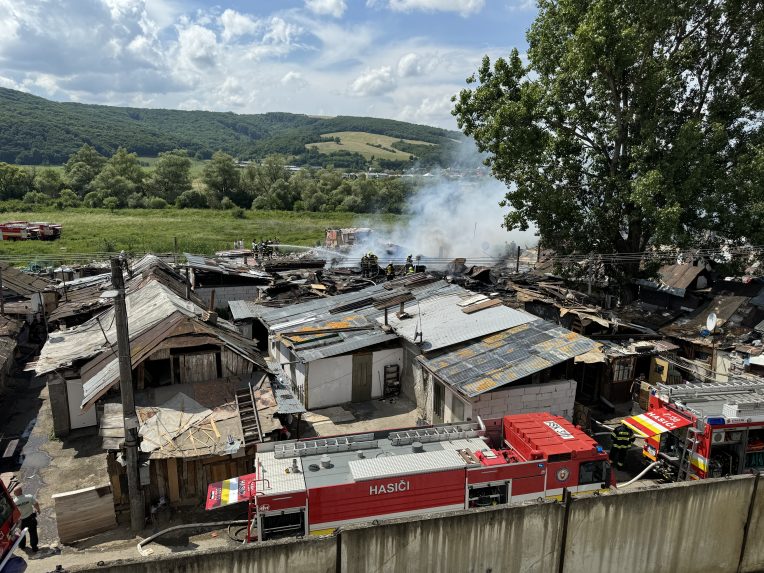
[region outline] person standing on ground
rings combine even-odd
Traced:
[[[37,514],[40,510],[39,504],[34,496],[30,494],[23,494],[23,490],[21,486],[17,486],[13,491],[14,496],[13,501],[20,511],[21,517],[21,528],[27,528],[29,533],[30,543],[32,552],[38,552]],[[26,535],[19,544],[20,549],[25,549],[26,545]]]
[[[623,469],[629,449],[635,440],[635,436],[633,430],[622,422],[613,430],[611,435],[612,439],[612,446],[610,452],[610,461],[619,469]]]
[[[388,262],[387,266],[386,267],[386,277],[387,281],[392,281],[395,277],[395,271],[392,262]]]

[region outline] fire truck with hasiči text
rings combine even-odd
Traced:
[[[247,502],[249,515],[246,540],[264,540],[288,535],[326,534],[343,525],[471,508],[561,497],[566,489],[573,495],[589,495],[607,492],[615,485],[607,453],[590,437],[562,417],[544,413],[507,415],[500,419],[389,431],[259,444],[254,473],[211,484],[208,489],[206,508],[210,510],[236,503]]]
[[[643,455],[647,463],[655,463],[657,470],[669,479],[682,481],[741,474],[764,470],[764,382],[739,379],[725,383],[697,383],[678,385],[659,384],[651,390],[647,412],[624,420],[644,442]]]

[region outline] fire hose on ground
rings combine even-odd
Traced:
[[[620,489],[627,487],[640,479],[654,467],[661,463],[657,461],[652,463],[645,468],[636,476],[627,482],[622,484],[617,484],[615,488]]]
[[[185,524],[171,527],[156,533],[138,543],[137,548],[139,553],[143,556],[147,556],[154,552],[150,549],[145,549],[142,547],[155,539],[168,533],[184,529],[215,527],[219,527],[235,525],[241,525],[248,524],[248,520],[238,520],[236,521],[229,521],[205,523],[201,523]]]

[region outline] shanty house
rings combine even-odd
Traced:
[[[135,390],[178,384],[191,384],[215,380],[234,375],[248,375],[262,366],[256,350],[234,330],[233,326],[219,320],[192,300],[186,300],[174,291],[182,289],[182,284],[174,289],[169,287],[171,272],[156,272],[165,265],[156,260],[154,266],[129,281],[126,299]],[[73,329],[51,333],[34,367],[38,375],[47,375],[56,436],[63,436],[73,429],[97,425],[97,417],[93,405],[119,383],[119,370],[116,349],[116,331],[114,309],[110,308]]]
[[[697,295],[697,291],[705,289],[709,286],[710,274],[705,264],[683,264],[664,265],[659,269],[657,279],[653,280],[647,279],[641,279],[636,282],[640,287],[640,297],[644,302],[668,308],[696,308],[703,299]]]
[[[19,342],[23,341],[27,334],[25,323],[11,318],[0,315],[0,394],[5,392],[14,370],[16,354]]]
[[[258,287],[270,284],[272,280],[271,274],[260,269],[254,268],[247,264],[248,259],[254,262],[254,256],[240,262],[234,259],[210,258],[186,253],[185,256],[191,287],[197,295],[206,302],[211,301],[214,293],[214,304],[215,310],[227,309],[229,300],[254,299],[258,297]]]
[[[594,344],[586,338],[531,315],[443,281],[433,282],[422,273],[348,294],[275,309],[240,301],[230,304],[235,321],[255,318],[253,334],[260,341],[267,339],[270,357],[277,362],[307,409],[384,397],[386,373],[395,370],[402,392],[416,404],[421,418],[435,423],[542,410],[571,417],[576,387],[567,373],[575,356],[592,350]]]
[[[384,396],[385,367],[394,367],[399,374],[402,364],[402,353],[399,336],[383,329],[374,319],[384,314],[384,310],[375,308],[374,303],[395,296],[381,284],[358,291],[314,300],[281,308],[271,308],[246,301],[236,301],[229,303],[234,322],[251,322],[252,333],[261,347],[267,348],[270,359],[276,363],[306,408],[315,409],[350,402],[360,402]]]
[[[595,346],[591,340],[525,312],[504,306],[500,301],[471,293],[463,289],[451,287],[411,307],[411,319],[390,318],[390,326],[404,341],[404,366],[401,389],[416,401],[426,420],[435,423],[446,423],[481,418],[493,418],[508,414],[544,411],[571,418],[577,386],[571,375],[574,356],[588,352]]]
[[[36,321],[44,322],[47,314],[56,309],[57,297],[56,293],[49,290],[53,283],[45,279],[22,271],[4,262],[0,262],[0,293],[3,303],[3,313],[32,324]]]
[[[141,439],[142,482],[152,502],[163,496],[170,505],[201,504],[208,483],[251,469],[255,443],[275,438],[280,429],[278,394],[272,391],[266,366],[251,340],[242,338],[233,326],[206,310],[193,295],[184,299],[185,285],[157,258],[128,281],[126,300],[136,411]],[[119,374],[114,308],[110,308],[79,326],[51,334],[35,366],[38,375],[47,375],[55,435],[64,436],[74,429],[99,426],[118,516],[129,507],[124,470],[120,461],[124,422],[118,390]]]

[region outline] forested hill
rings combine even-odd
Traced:
[[[277,153],[289,155],[299,163],[324,162],[347,163],[350,168],[366,162],[361,155],[347,151],[328,154],[305,148],[306,144],[320,142],[322,134],[338,132],[364,132],[437,145],[414,145],[401,142],[403,164],[413,156],[427,163],[443,163],[448,151],[460,137],[459,133],[438,128],[385,119],[343,116],[326,118],[286,113],[272,113],[249,115],[219,112],[132,108],[73,103],[59,103],[18,91],[0,88],[0,162],[27,164],[61,164],[84,143],[90,144],[103,154],[111,155],[120,145],[141,156],[155,156],[160,152],[175,149],[186,149],[192,157],[209,158],[214,151],[221,150],[241,159],[254,159]]]

